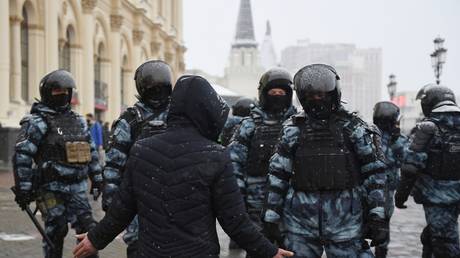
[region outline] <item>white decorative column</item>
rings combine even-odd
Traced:
[[[10,47],[9,43],[10,38],[9,25],[9,1],[0,1],[0,35],[3,35],[2,43],[2,47],[0,49],[0,79],[3,83],[0,89],[0,119],[6,119],[9,106],[10,98],[10,88],[9,84],[10,80]]]
[[[11,48],[11,64],[10,91],[11,89],[10,95],[13,102],[19,103],[23,103],[21,96],[21,41],[20,32],[21,32],[20,28],[23,17],[15,16],[10,17],[11,31],[11,38],[10,45],[15,47]]]
[[[35,98],[39,98],[39,83],[41,79],[48,71],[43,70],[45,67],[43,61],[42,61],[45,55],[43,49],[48,49],[43,47],[44,34],[43,27],[32,23],[29,27],[29,89],[29,96],[28,103],[33,102]],[[53,51],[53,55],[57,56],[56,51]]]
[[[45,22],[45,29],[46,33],[45,38],[45,50],[46,54],[44,55],[46,60],[45,69],[45,73],[50,72],[59,68],[58,45],[58,7],[59,1],[44,1],[46,13],[45,18],[44,16]]]
[[[112,51],[111,56],[111,84],[108,90],[109,91],[108,116],[108,121],[112,121],[120,115],[121,107],[121,53],[120,55],[121,47],[121,38],[120,29],[122,24],[123,18],[121,15],[111,15],[111,42],[112,46],[111,51]]]
[[[82,113],[94,113],[95,96],[94,83],[94,47],[93,42],[94,26],[95,26],[94,22],[93,11],[97,3],[97,0],[83,0],[81,1],[83,12],[83,26],[82,33],[83,61],[82,78],[81,83],[83,84],[76,86],[79,88],[81,108]]]

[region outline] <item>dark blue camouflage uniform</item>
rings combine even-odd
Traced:
[[[385,171],[386,176],[385,195],[385,216],[387,220],[390,220],[394,212],[395,205],[394,204],[394,195],[400,180],[400,169],[407,155],[409,144],[409,139],[405,135],[401,135],[395,139],[390,133],[383,131],[381,139],[382,147],[382,151],[385,156],[386,160],[387,167]],[[380,246],[387,249],[389,242],[389,238],[388,241]]]
[[[460,257],[459,233],[458,228],[458,219],[460,212],[460,180],[438,180],[427,174],[422,172],[427,165],[428,153],[424,151],[414,151],[410,149],[407,158],[406,163],[412,165],[417,168],[417,178],[412,189],[412,194],[416,203],[423,205],[427,226],[424,231],[421,238],[424,245],[431,245],[434,254],[440,254],[444,257]],[[460,130],[460,112],[454,113],[437,113],[435,109],[429,118],[423,121],[432,121],[437,125],[443,125]],[[434,136],[429,144],[436,144],[440,139]]]
[[[230,144],[231,139],[238,126],[241,122],[243,119],[243,117],[233,115],[235,116],[230,116],[228,117],[221,134],[220,137],[220,143],[225,146],[228,146],[226,145]]]
[[[248,161],[248,154],[251,147],[251,140],[256,129],[256,122],[254,121],[254,117],[259,117],[263,120],[273,119],[268,113],[256,106],[252,108],[250,116],[243,119],[239,127],[235,132],[231,143],[228,148],[229,148],[230,155],[239,187],[244,196],[249,215],[254,223],[259,227],[261,227],[260,213],[262,212],[265,195],[266,176],[249,176],[247,171]],[[290,107],[279,119],[279,123],[283,123],[288,118],[296,112],[294,107]]]
[[[345,116],[347,121],[344,125],[351,134],[344,134],[352,145],[352,151],[359,162],[359,173],[362,177],[363,183],[349,190],[308,192],[295,190],[292,179],[294,172],[293,168],[295,160],[296,151],[300,144],[301,128],[291,119],[286,122],[283,129],[281,139],[276,152],[270,160],[267,197],[263,220],[270,223],[280,224],[285,238],[284,243],[287,249],[293,251],[296,257],[321,257],[324,249],[328,257],[374,257],[370,251],[363,248],[364,218],[384,218],[384,193],[385,175],[383,171],[385,165],[378,154],[375,137],[379,137],[362,120],[347,112]],[[305,123],[309,123],[307,118]]]
[[[78,234],[86,232],[96,224],[92,216],[91,208],[87,197],[88,185],[87,180],[88,176],[95,182],[102,182],[101,168],[99,164],[97,150],[91,141],[91,162],[87,165],[77,165],[54,161],[46,161],[41,164],[36,164],[36,158],[41,150],[41,144],[50,129],[44,117],[54,117],[58,112],[40,103],[34,103],[31,110],[30,114],[21,120],[21,130],[15,148],[15,153],[13,161],[19,188],[24,191],[29,191],[34,187],[38,193],[37,202],[44,220],[46,233],[53,242],[56,248],[52,253],[47,243],[43,242],[45,257],[61,257],[63,241],[68,231],[67,222]],[[70,110],[66,110],[67,114],[77,116],[86,135],[90,139],[88,127],[84,118],[75,114]],[[51,179],[43,176],[44,170],[53,171],[57,174]],[[59,178],[77,178],[73,181],[64,181]],[[40,184],[33,186],[33,182]]]
[[[104,170],[105,190],[104,188],[103,202],[105,206],[110,206],[111,201],[114,194],[117,191],[122,179],[123,171],[127,161],[129,152],[136,139],[135,138],[139,139],[139,135],[134,136],[132,125],[122,116],[113,123],[111,134],[109,148],[106,154],[106,165]],[[135,106],[144,120],[166,122],[167,111],[156,112],[141,102],[137,102]],[[139,228],[137,215],[132,223],[128,226],[127,231],[123,237],[124,241],[129,245],[136,242],[138,238],[138,232]]]

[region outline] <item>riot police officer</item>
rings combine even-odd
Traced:
[[[261,228],[260,214],[263,207],[263,201],[265,197],[265,188],[266,176],[268,172],[269,159],[273,153],[280,132],[284,121],[296,112],[292,104],[292,78],[288,71],[281,68],[273,68],[264,73],[260,80],[258,89],[259,97],[259,105],[253,108],[249,116],[243,119],[240,126],[235,132],[232,143],[228,145],[238,184],[243,194],[250,217],[257,226]]]
[[[389,222],[394,211],[394,194],[399,182],[399,171],[401,166],[404,161],[407,151],[408,143],[408,139],[405,135],[401,134],[400,125],[400,120],[401,116],[399,107],[393,103],[388,101],[377,102],[374,107],[373,120],[374,124],[380,129],[382,135],[381,139],[382,145],[382,151],[385,156],[387,162],[385,192],[385,219]],[[382,258],[386,257],[388,249],[389,239],[385,243],[376,247],[375,252],[376,258]]]
[[[170,66],[162,61],[156,60],[152,60],[144,63],[137,68],[134,78],[138,95],[138,102],[121,114],[119,118],[113,123],[108,150],[106,156],[106,165],[104,171],[104,175],[105,185],[103,197],[103,209],[107,212],[114,194],[120,185],[124,167],[130,150],[135,141],[163,132],[166,126],[165,123],[172,90],[172,74]],[[136,217],[127,229],[127,231],[123,238],[128,245],[127,253],[129,257],[136,257],[136,248],[138,232],[138,219]]]
[[[395,205],[399,208],[407,208],[404,204],[411,192],[416,203],[423,205],[427,226],[420,237],[423,245],[423,257],[432,257],[441,258],[460,257],[459,235],[458,228],[458,218],[460,211],[460,166],[458,161],[460,157],[460,109],[457,105],[453,92],[449,88],[439,85],[431,84],[422,88],[418,93],[416,98],[420,100],[423,113],[425,117],[417,126],[409,150],[407,158],[401,169],[401,181],[395,196]]]
[[[229,116],[223,129],[220,137],[220,141],[222,145],[227,146],[230,142],[231,138],[244,117],[250,116],[249,115],[252,107],[256,105],[255,101],[249,98],[241,97],[232,107],[232,116]]]
[[[39,90],[41,99],[33,104],[29,115],[20,120],[21,128],[15,147],[15,153],[13,158],[16,194],[16,202],[24,209],[31,202],[35,200],[45,222],[45,232],[53,243],[54,248],[44,241],[44,249],[45,257],[50,258],[62,257],[63,243],[68,230],[68,222],[80,234],[88,231],[96,225],[87,196],[88,185],[87,178],[91,179],[91,192],[97,197],[102,184],[101,168],[98,161],[98,154],[92,141],[85,119],[78,114],[71,110],[70,104],[75,83],[70,73],[64,70],[57,70],[48,74],[41,80]]]
[[[275,153],[270,159],[267,196],[263,211],[264,231],[272,239],[280,239],[280,223],[283,229],[284,245],[295,253],[295,257],[321,257],[324,249],[328,257],[355,257],[372,256],[369,250],[364,250],[362,238],[370,238],[373,245],[382,244],[388,237],[388,224],[385,220],[383,204],[384,200],[385,166],[378,149],[380,135],[353,113],[348,112],[341,104],[341,91],[339,85],[339,77],[333,67],[322,64],[312,64],[304,67],[297,72],[294,78],[294,88],[304,111],[295,115],[285,123]]]

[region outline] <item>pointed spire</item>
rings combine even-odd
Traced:
[[[271,36],[271,27],[270,22],[271,21],[267,20],[266,25],[266,31],[265,35],[267,36]]]
[[[240,6],[238,16],[236,32],[235,37],[235,41],[232,47],[257,47],[257,42],[255,41],[254,30],[252,15],[251,4],[250,0],[240,0]]]

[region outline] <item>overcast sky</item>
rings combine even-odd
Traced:
[[[438,35],[446,39],[445,46],[448,50],[441,82],[455,91],[460,96],[460,0],[313,0],[251,0],[257,42],[262,42],[265,31],[266,20],[270,20],[275,48],[279,59],[281,50],[288,46],[296,44],[297,40],[309,38],[311,42],[326,43],[352,43],[361,48],[381,47],[383,51],[383,85],[387,85],[389,73],[393,73],[397,76],[398,90],[418,90],[422,85],[434,81],[434,76],[429,55],[434,47],[432,40]],[[187,48],[186,57],[186,69],[197,68],[212,74],[222,75],[227,62],[230,46],[234,37],[239,4],[239,0],[184,0],[184,40]]]

